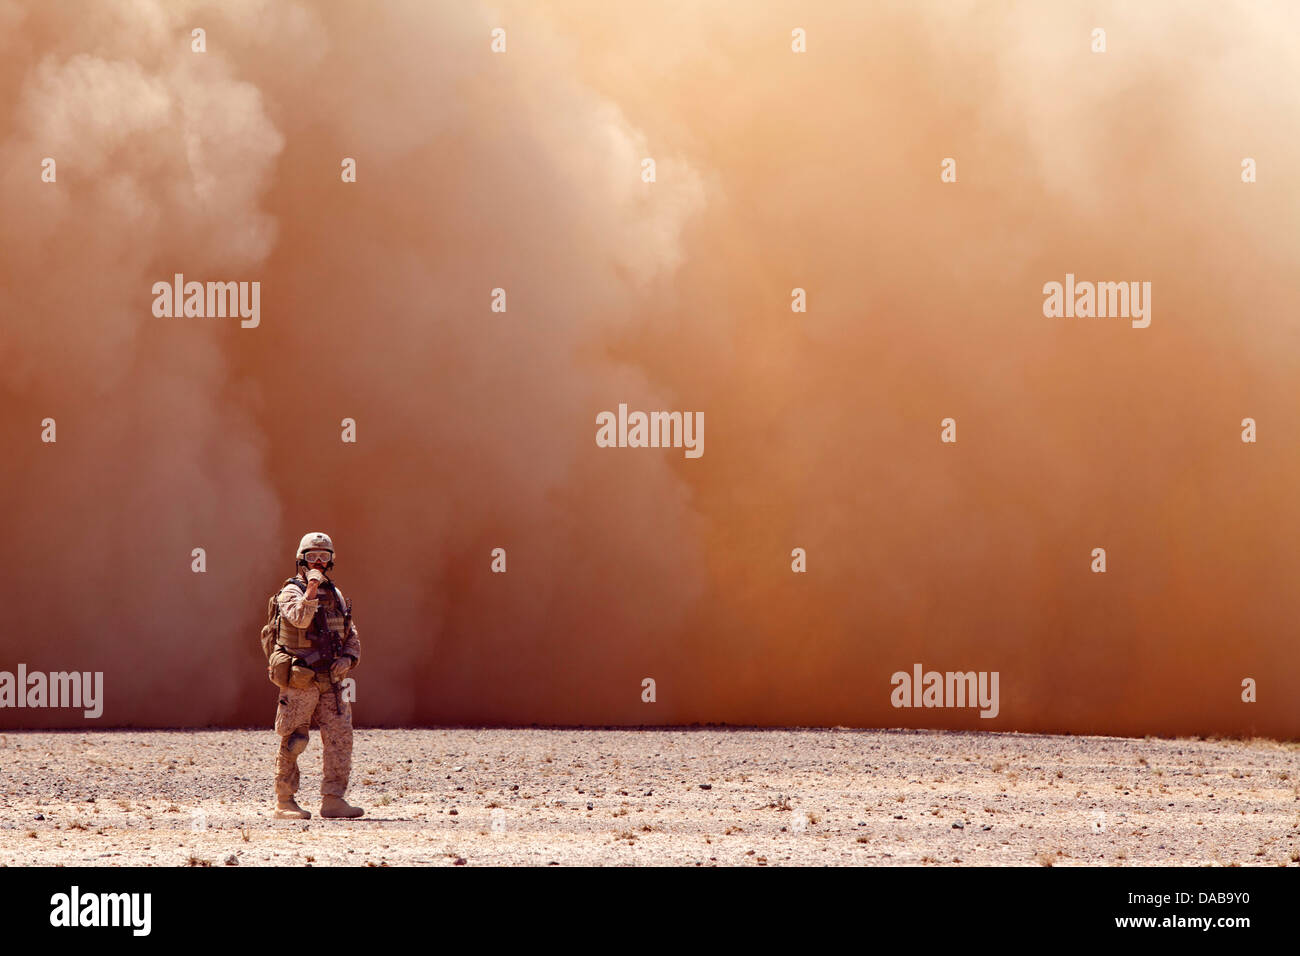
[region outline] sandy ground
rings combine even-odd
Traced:
[[[271,819],[274,736],[269,730],[203,731],[9,732],[0,737],[5,774],[0,812],[0,862],[9,865],[552,865],[594,864],[757,865],[1296,865],[1300,858],[1300,744],[1250,741],[842,730],[363,730],[356,733],[350,800],[368,811],[357,821],[319,818],[320,744],[317,731],[302,758],[301,804],[314,812],[310,822]]]

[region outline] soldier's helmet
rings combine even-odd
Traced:
[[[322,532],[312,532],[303,536],[298,547],[295,558],[297,564],[305,564],[304,554],[309,551],[318,550],[328,550],[331,555],[331,559],[327,567],[332,568],[334,563],[333,559],[334,551],[332,541],[328,535]]]

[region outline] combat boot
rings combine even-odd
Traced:
[[[365,812],[362,808],[350,805],[343,798],[332,795],[323,795],[320,813],[323,818],[351,818],[360,816]]]
[[[299,806],[293,796],[278,798],[273,818],[282,819],[310,819],[312,814]]]

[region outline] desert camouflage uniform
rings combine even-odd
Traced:
[[[296,755],[290,749],[290,736],[309,737],[309,728],[313,722],[319,726],[324,750],[321,795],[344,797],[350,776],[353,738],[351,704],[344,699],[340,715],[335,702],[335,693],[327,669],[317,673],[315,681],[304,689],[287,687],[280,690],[274,729],[281,739],[276,761],[275,791],[278,798],[291,798],[299,788],[299,772]],[[331,588],[322,585],[314,600],[307,600],[304,593],[287,583],[277,597],[283,623],[299,629],[306,629],[318,613],[325,615],[325,620],[339,620],[342,614]],[[359,662],[361,643],[354,623],[344,641],[343,652]]]

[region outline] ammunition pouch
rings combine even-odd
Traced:
[[[311,668],[295,662],[290,668],[288,686],[299,690],[308,688],[315,682],[316,672]]]
[[[289,686],[291,668],[293,664],[293,658],[282,647],[276,646],[268,660],[268,679],[279,688],[283,689]]]

